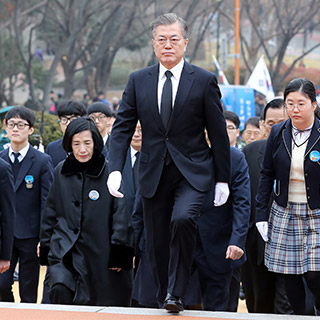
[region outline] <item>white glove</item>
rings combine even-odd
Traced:
[[[123,194],[118,191],[120,187],[122,178],[121,172],[119,171],[114,171],[110,173],[108,179],[107,184],[109,191],[109,193],[113,196],[118,198],[122,198],[123,196]]]
[[[217,182],[215,186],[215,193],[214,206],[220,206],[226,203],[227,200],[230,192],[229,191],[228,183],[222,182]]]
[[[266,221],[256,222],[256,226],[258,230],[258,231],[265,242],[269,241],[268,240],[268,222]]]

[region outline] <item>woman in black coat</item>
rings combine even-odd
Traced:
[[[56,167],[54,181],[49,193],[41,225],[40,246],[40,262],[49,266],[50,272],[50,298],[52,303],[63,304],[95,305],[108,306],[129,306],[131,297],[132,281],[131,273],[133,253],[133,234],[130,215],[127,211],[124,199],[114,198],[109,194],[106,183],[108,175],[107,163],[101,152],[103,148],[103,141],[93,121],[88,118],[80,118],[71,122],[67,128],[63,141],[63,146],[68,154],[67,159]]]

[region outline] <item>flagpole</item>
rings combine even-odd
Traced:
[[[240,36],[240,0],[235,0],[235,85],[239,85],[240,83],[240,70],[239,68],[240,52],[239,40]]]

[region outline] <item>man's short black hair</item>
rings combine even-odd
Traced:
[[[68,115],[83,116],[87,114],[86,109],[84,105],[80,102],[73,100],[65,100],[59,104],[57,111],[57,114],[59,118]]]
[[[75,134],[88,130],[91,132],[93,141],[94,143],[94,155],[98,155],[101,154],[102,150],[103,150],[104,146],[103,140],[96,126],[91,118],[87,117],[82,117],[76,119],[69,123],[65,132],[62,143],[63,147],[67,153],[71,153],[72,151],[72,138]]]
[[[261,114],[261,120],[265,120],[266,118],[266,114],[269,108],[270,109],[279,109],[284,108],[284,100],[281,98],[278,98],[271,100],[264,108]]]
[[[112,113],[113,113],[110,107],[104,103],[102,102],[94,102],[88,107],[87,111],[88,115],[92,114],[93,113],[99,112],[104,114],[108,117],[112,117]]]
[[[244,130],[246,129],[248,125],[251,125],[257,127],[259,130],[259,122],[260,118],[256,116],[252,117],[251,117],[247,119],[245,123]]]
[[[237,114],[231,111],[224,111],[223,113],[225,120],[228,120],[232,122],[236,127],[238,129],[240,125],[240,120]]]
[[[16,106],[14,107],[8,111],[5,117],[6,123],[12,118],[19,118],[28,122],[30,128],[34,127],[35,121],[35,113],[30,109],[26,107],[22,106]]]

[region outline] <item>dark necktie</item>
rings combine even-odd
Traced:
[[[14,178],[14,182],[15,181],[19,171],[20,166],[20,162],[19,162],[18,158],[20,155],[20,153],[18,152],[13,152],[15,160],[14,161],[12,164],[12,170]]]
[[[136,191],[138,187],[138,172],[139,162],[140,152],[137,152],[135,155],[136,159],[134,164],[133,167],[133,173],[135,189]]]
[[[161,108],[160,110],[162,121],[164,125],[165,129],[167,129],[168,124],[172,110],[172,84],[171,79],[172,75],[171,71],[166,71],[165,74],[167,78],[164,84],[161,99]]]

